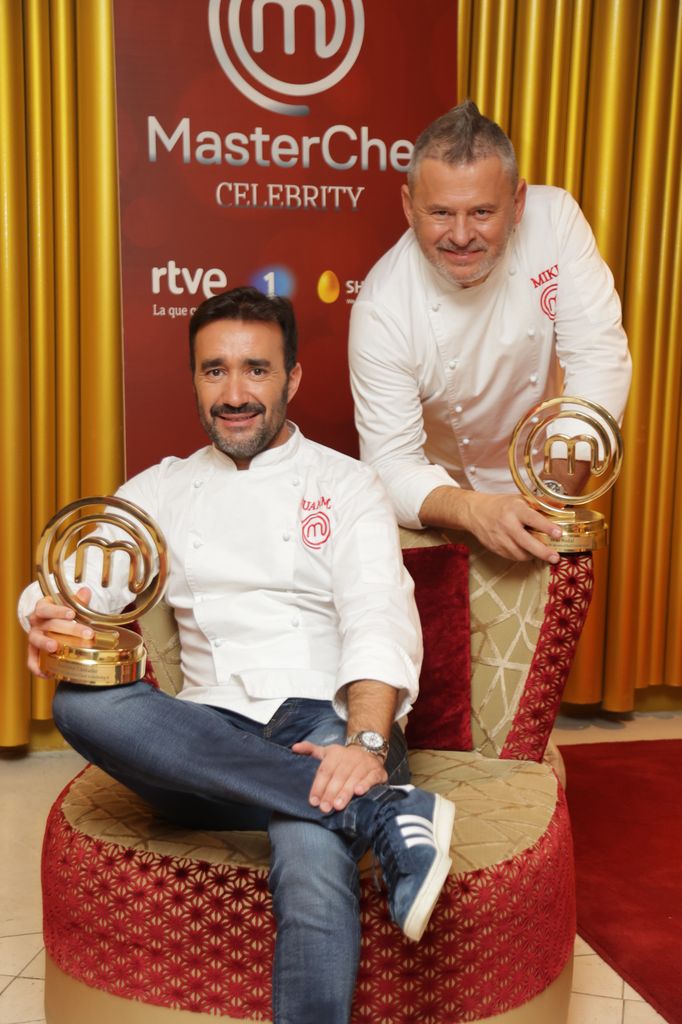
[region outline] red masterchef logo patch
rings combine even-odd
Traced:
[[[556,317],[556,307],[557,293],[558,289],[556,283],[549,285],[543,289],[540,298],[540,305],[543,312],[552,322]]]
[[[302,520],[301,526],[302,538],[305,545],[312,549],[318,549],[322,547],[330,537],[331,529],[329,518],[325,512],[319,510],[312,513]]]

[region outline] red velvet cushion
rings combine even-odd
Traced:
[[[464,545],[445,544],[440,546],[403,549],[404,564],[415,582],[415,595],[421,621],[424,641],[424,658],[420,680],[420,695],[409,717],[406,732],[409,747],[413,749],[436,749],[469,750],[473,747],[471,728],[471,673],[468,550]]]

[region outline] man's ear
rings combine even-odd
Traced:
[[[403,184],[401,188],[401,196],[404,214],[410,227],[413,227],[413,211],[412,198],[407,184]]]
[[[514,224],[518,225],[522,217],[525,207],[527,192],[527,183],[525,179],[520,179],[514,196]]]
[[[302,368],[299,362],[296,364],[289,373],[287,385],[287,403],[293,400],[294,397],[298,390],[302,376]]]

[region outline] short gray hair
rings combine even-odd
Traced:
[[[519,181],[518,167],[513,146],[509,138],[497,123],[482,115],[473,100],[466,100],[439,117],[422,132],[416,141],[407,172],[409,189],[413,191],[417,170],[422,160],[427,158],[440,160],[449,164],[471,164],[482,158],[497,155],[510,176],[513,192]]]

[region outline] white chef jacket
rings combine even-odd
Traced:
[[[255,455],[248,469],[239,471],[229,457],[209,445],[185,459],[170,457],[125,483],[116,494],[139,505],[160,525],[169,547],[170,572],[166,599],[174,611],[179,630],[184,683],[178,698],[227,708],[265,723],[287,697],[313,698],[333,701],[338,712],[346,717],[344,686],[356,680],[374,679],[395,687],[400,694],[395,718],[406,713],[416,697],[422,652],[419,618],[413,598],[413,582],[403,567],[395,516],[383,487],[371,467],[306,439],[292,423],[288,442]],[[127,587],[128,558],[114,553],[111,587],[102,588],[96,554],[87,564],[85,581],[93,590],[93,609],[117,612],[134,598]],[[23,593],[18,610],[23,626],[41,594],[36,582]]]
[[[515,491],[508,464],[507,448],[516,422],[540,401],[562,394],[591,399],[621,419],[631,379],[631,363],[612,274],[600,256],[591,230],[575,200],[564,190],[548,186],[529,186],[524,214],[498,264],[483,283],[466,289],[445,281],[424,257],[411,228],[372,268],[352,309],[350,331],[350,369],[362,459],[374,465],[386,485],[401,524],[419,529],[418,511],[429,492],[445,483],[488,492]]]

